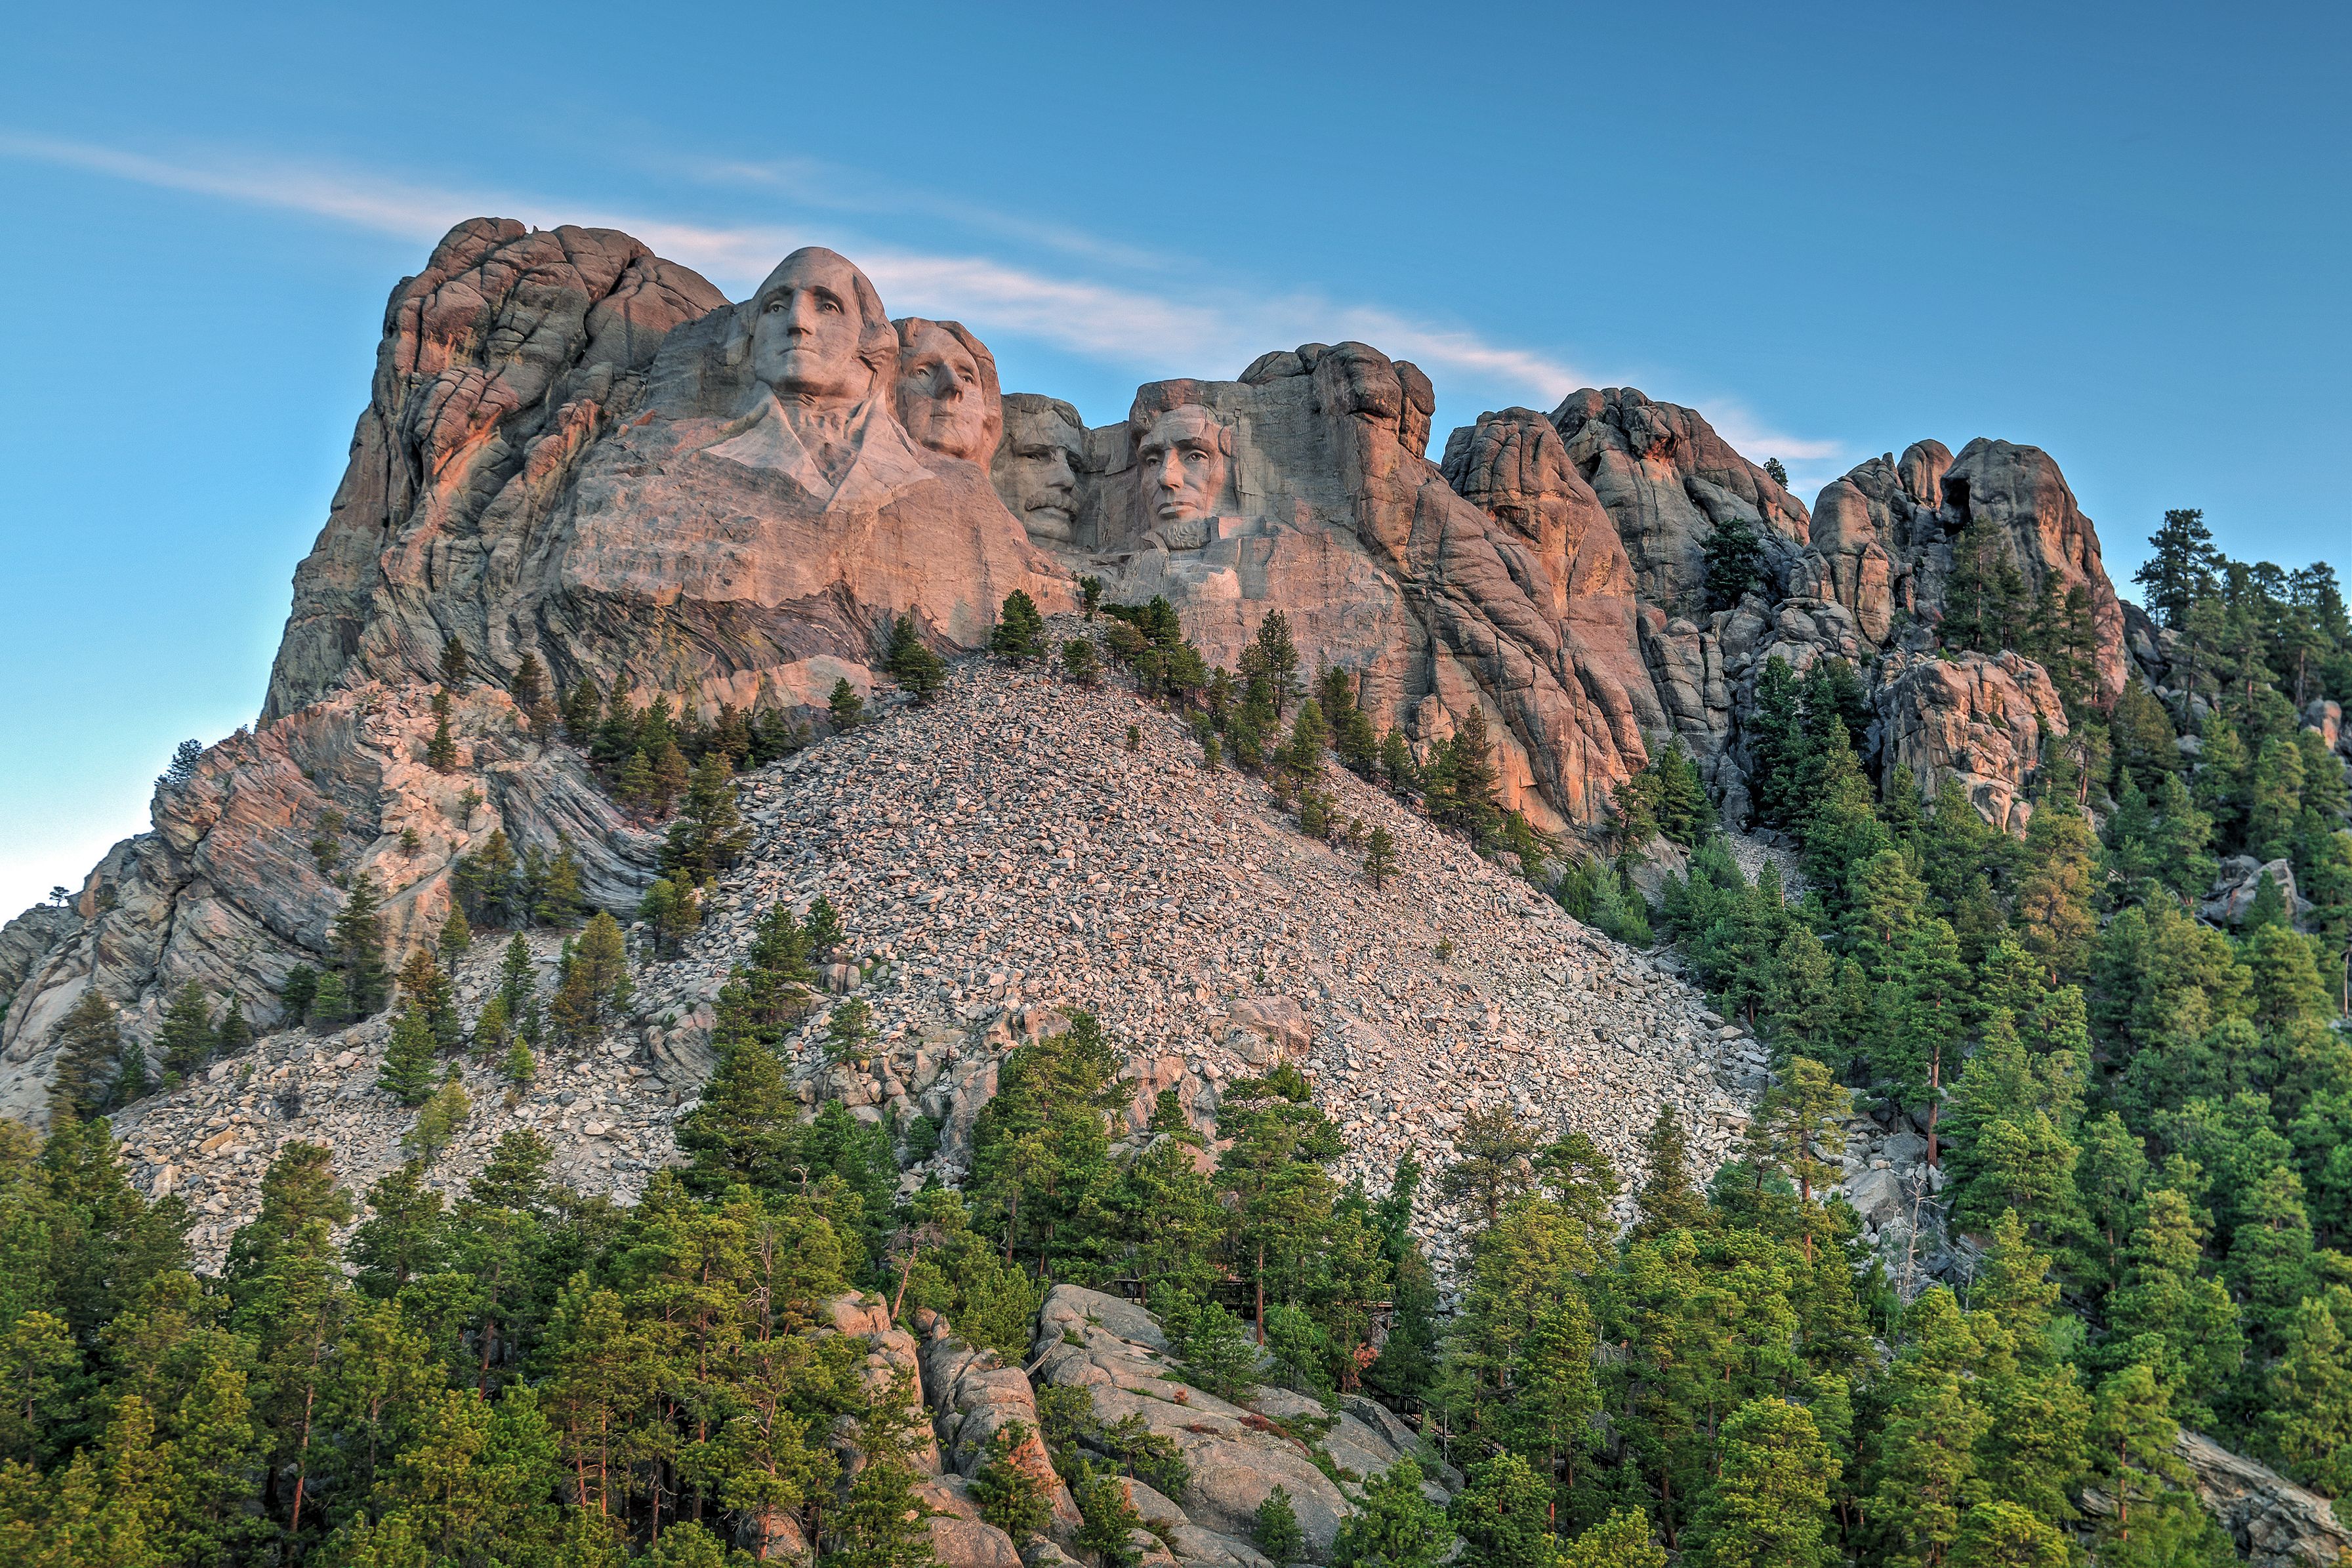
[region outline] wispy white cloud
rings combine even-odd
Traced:
[[[913,249],[853,238],[829,224],[709,224],[516,192],[420,184],[373,172],[226,152],[163,157],[77,141],[0,130],[0,154],[153,186],[296,213],[428,245],[461,219],[488,213],[547,226],[569,221],[618,226],[740,298],[789,250],[818,237],[848,245],[895,310],[964,320],[986,337],[1019,338],[1144,375],[1231,375],[1264,350],[1307,341],[1362,340],[1423,366],[1450,398],[1462,394],[1549,408],[1569,391],[1606,381],[1543,352],[1496,343],[1472,330],[1301,291],[1269,294],[1200,280],[1199,270],[1171,258],[885,182],[858,179],[812,159],[764,163],[710,162],[688,166],[696,179],[761,188],[833,212],[925,216],[1127,272],[1158,275],[1125,283],[1029,266],[989,255]],[[1801,492],[1834,475],[1846,449],[1842,442],[1780,433],[1735,402],[1704,399],[1697,405],[1737,448],[1788,463]]]

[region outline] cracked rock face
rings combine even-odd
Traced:
[[[354,679],[432,679],[444,637],[458,635],[481,666],[502,677],[534,652],[562,685],[590,677],[604,689],[625,672],[644,692],[698,693],[703,704],[814,706],[836,676],[827,660],[863,665],[888,616],[908,611],[947,645],[977,647],[1005,594],[1024,588],[1050,608],[1069,597],[1058,573],[997,500],[980,465],[920,445],[898,421],[899,333],[885,318],[867,323],[886,346],[839,366],[851,377],[830,447],[781,411],[769,375],[798,384],[788,351],[762,348],[768,294],[731,306],[702,279],[613,230],[528,231],[508,220],[461,224],[393,295],[373,392],[326,529],[296,575],[295,602],[263,717],[275,720]],[[836,289],[878,319],[880,300],[859,276]]]
[[[427,689],[370,684],[334,694],[256,732],[242,731],[207,751],[185,785],[158,788],[151,832],[120,844],[86,883],[77,910],[57,910],[50,945],[28,964],[0,1028],[0,1113],[42,1121],[57,1024],[92,984],[123,1005],[126,1039],[147,1040],[172,994],[194,980],[219,1008],[234,994],[257,1028],[270,1025],[284,978],[296,964],[319,963],[350,879],[365,873],[380,892],[391,960],[433,940],[449,910],[448,879],[457,858],[503,829],[519,856],[534,847],[551,857],[568,848],[582,863],[583,892],[598,907],[631,908],[653,867],[658,840],[625,818],[572,747],[547,743],[504,693],[482,687],[453,698],[451,717],[458,760],[446,774],[423,761],[435,727]]]
[[[2011,656],[1926,667],[1954,536],[1973,519],[1990,524],[2027,583],[2087,587],[2104,688],[2121,679],[2125,624],[2089,524],[2046,453],[2005,442],[1923,443],[1855,468],[1809,510],[1695,412],[1625,388],[1580,390],[1548,416],[1519,407],[1484,415],[1427,460],[1434,389],[1416,367],[1355,342],[1266,353],[1233,381],[1171,380],[1140,387],[1127,421],[1089,430],[1067,403],[995,390],[986,345],[958,323],[888,320],[868,280],[831,252],[800,251],[740,305],[623,233],[481,218],[457,226],[390,299],[371,395],[325,528],[301,566],[258,731],[215,747],[191,787],[157,796],[152,830],[115,847],[67,912],[36,912],[0,930],[0,1111],[38,1115],[52,1025],[90,983],[130,1007],[134,1036],[190,978],[262,1019],[287,968],[313,956],[336,897],[307,850],[331,807],[348,823],[340,852],[378,875],[403,922],[441,907],[447,860],[480,837],[420,774],[416,713],[453,634],[495,688],[534,654],[559,689],[627,677],[641,698],[810,712],[842,678],[870,695],[878,634],[902,610],[943,651],[982,644],[1003,596],[1019,587],[1049,614],[1071,607],[1074,574],[1101,576],[1114,603],[1166,595],[1209,659],[1232,668],[1269,613],[1282,611],[1306,661],[1348,670],[1368,711],[1424,749],[1483,710],[1505,800],[1546,830],[1590,826],[1663,739],[1688,747],[1732,824],[1748,815],[1742,721],[1766,663],[1844,658],[1863,672],[1880,719],[1868,761],[1961,776],[1989,818],[2016,826],[2034,754],[2018,727],[2062,724],[2038,668]],[[475,711],[460,710],[466,778],[517,845],[572,843],[599,904],[629,909],[651,871],[647,848],[562,747],[538,754],[520,721]],[[1704,541],[1733,521],[1760,536],[1768,582],[1734,607],[1706,608]],[[803,345],[791,311],[819,287],[849,314]],[[709,1068],[689,1028],[663,1041],[674,1071]],[[423,846],[386,851],[405,826]]]

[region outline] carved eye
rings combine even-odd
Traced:
[[[782,313],[787,310],[788,306],[784,296],[772,297],[763,307],[764,312],[770,314]]]

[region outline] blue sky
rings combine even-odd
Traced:
[[[0,286],[11,304],[0,338],[0,916],[81,875],[110,841],[143,826],[150,784],[178,738],[215,739],[256,713],[298,560],[321,524],[367,385],[385,296],[452,222],[478,214],[624,226],[737,296],[793,245],[825,242],[866,265],[893,311],[961,316],[992,344],[1009,388],[1060,394],[1097,422],[1120,416],[1137,382],[1176,374],[1231,376],[1261,350],[1351,335],[1422,363],[1439,388],[1438,434],[1486,409],[1614,384],[1702,407],[1752,458],[1782,458],[1804,496],[1855,461],[1918,438],[1994,435],[2050,449],[2099,527],[2119,583],[2165,506],[2200,506],[2233,554],[2352,569],[2352,503],[2341,477],[2352,399],[2345,268],[2352,248],[2352,16],[2341,6],[574,6],[500,19],[485,6],[48,8],[14,19],[0,67]]]

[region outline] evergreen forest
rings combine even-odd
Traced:
[[[1491,743],[1477,721],[1418,757],[1353,704],[1346,677],[1306,673],[1277,615],[1236,673],[1207,668],[1163,605],[1103,607],[1107,661],[1192,720],[1206,760],[1261,771],[1307,833],[1351,841],[1318,781],[1335,759],[1554,887],[1573,912],[1629,941],[1670,942],[1714,999],[1769,1047],[1774,1074],[1731,1163],[1698,1171],[1670,1110],[1655,1117],[1638,1178],[1579,1134],[1475,1110],[1428,1170],[1409,1159],[1381,1193],[1337,1179],[1345,1138],[1295,1066],[1226,1085],[1212,1140],[1165,1094],[1134,1138],[1120,1053],[1087,1018],[1005,1056],[963,1188],[899,1192],[903,1145],[834,1102],[808,1113],[788,1083],[788,1039],[811,1011],[833,911],[772,910],[717,1005],[718,1073],[677,1131],[685,1159],[628,1208],[554,1184],[546,1143],[517,1131],[457,1196],[427,1182],[431,1151],[358,1193],[323,1146],[281,1151],[217,1278],[191,1271],[185,1205],[134,1190],[103,1111],[137,1096],[113,1022],[93,1007],[47,1136],[0,1121],[0,1563],[32,1565],[722,1565],[803,1539],[822,1568],[927,1568],[906,1384],[868,1376],[864,1342],[831,1330],[844,1292],[869,1292],[903,1323],[928,1310],[1018,1366],[1055,1282],[1128,1294],[1165,1325],[1176,1370],[1203,1392],[1375,1398],[1418,1426],[1422,1458],[1348,1480],[1361,1504],[1329,1554],[1335,1568],[1433,1568],[1456,1549],[1468,1568],[2184,1565],[2235,1562],[2228,1534],[2196,1503],[2178,1434],[2197,1431],[2328,1497],[2352,1488],[2352,1044],[2343,1026],[2352,875],[2345,768],[2305,715],[2352,694],[2352,628],[2331,575],[2227,560],[2193,513],[2172,513],[2140,578],[2170,672],[2098,704],[2074,605],[2038,598],[1962,551],[1968,609],[1948,647],[2016,647],[2042,661],[2069,705],[2069,732],[2038,758],[2025,832],[1996,832],[1954,787],[1926,796],[1901,766],[1873,778],[1863,671],[1770,666],[1744,724],[1757,822],[1794,847],[1802,891],[1738,869],[1691,758],[1671,744],[1619,793],[1605,852],[1574,857],[1496,805]],[[523,953],[483,1017],[458,1018],[434,953],[391,963],[360,877],[333,947],[280,1022],[333,1024],[398,1007],[385,1090],[429,1110],[440,1059],[469,1047],[513,1060],[593,1036],[631,984],[614,912],[586,919],[544,996]],[[726,781],[808,738],[772,716],[699,720],[589,689],[535,691],[631,809],[676,822],[645,920],[659,952],[742,846]],[[1071,1549],[1099,1568],[1139,1568],[1120,1477],[1181,1493],[1182,1459],[1048,1394],[1042,1433],[1086,1520]],[[581,923],[576,868],[503,850],[469,862],[444,958],[486,931]],[[1881,1246],[1839,1191],[1857,1115],[1924,1141],[1906,1248]],[[174,1074],[251,1039],[192,995],[155,1047]],[[1024,1542],[1045,1526],[1035,1480],[1009,1461],[983,1471],[989,1517]],[[1010,605],[994,651],[1097,679],[1096,645],[1054,647]],[[2202,913],[2225,858],[2287,864],[2227,921]],[[1464,1275],[1440,1281],[1413,1237],[1436,1205],[1473,1238]],[[1301,1553],[1297,1523],[1268,1502],[1255,1543],[1276,1563]],[[1687,868],[1645,901],[1633,866],[1662,839]],[[907,627],[892,655],[918,700],[941,678]],[[1385,833],[1361,846],[1369,881],[1394,870]],[[1443,1466],[1458,1482],[1442,1507],[1419,1484]],[[1309,1419],[1281,1429],[1312,1455],[1321,1433]]]

